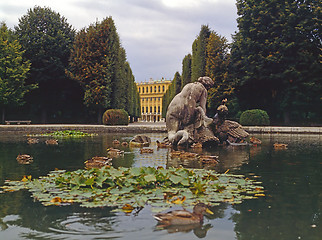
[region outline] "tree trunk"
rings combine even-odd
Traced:
[[[47,123],[47,113],[46,109],[42,109],[41,118],[41,123],[43,123],[43,124]]]
[[[5,121],[5,108],[3,105],[2,110],[2,122],[4,125]]]
[[[284,116],[284,123],[285,125],[289,125],[290,123],[290,112],[289,111],[285,111],[284,114],[283,118]]]
[[[102,124],[102,107],[99,107],[98,112],[98,117],[97,115],[98,119],[96,120],[98,120],[98,124]]]

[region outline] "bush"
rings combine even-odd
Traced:
[[[251,110],[247,110],[242,113],[240,117],[240,124],[243,125],[255,125],[260,126],[269,125],[270,123],[269,117],[266,111],[258,109],[253,109]]]
[[[127,112],[125,110],[121,109],[108,109],[110,110],[106,110],[103,115],[102,121],[104,125],[128,125],[129,123],[129,116]]]

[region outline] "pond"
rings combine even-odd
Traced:
[[[262,146],[240,147],[219,147],[207,151],[210,155],[219,155],[220,163],[214,167],[210,166],[205,168],[213,168],[217,171],[223,173],[229,169],[230,173],[243,174],[248,177],[260,180],[265,189],[265,197],[244,201],[236,206],[226,203],[211,208],[215,215],[205,217],[203,226],[195,229],[173,229],[161,230],[156,227],[157,222],[153,219],[151,209],[147,206],[138,212],[130,214],[112,211],[110,207],[98,208],[83,208],[76,205],[64,206],[44,206],[32,199],[29,192],[25,190],[0,194],[0,239],[136,239],[222,239],[226,240],[235,239],[246,240],[297,239],[321,240],[322,178],[322,135],[291,135],[278,134],[274,135],[254,135],[263,141]],[[84,167],[84,161],[94,156],[105,156],[107,148],[113,146],[111,142],[115,139],[128,142],[134,134],[108,135],[100,135],[96,137],[88,137],[80,139],[60,139],[58,146],[47,146],[44,142],[45,138],[40,138],[40,143],[28,146],[25,135],[7,135],[1,134],[0,139],[0,186],[6,179],[15,180],[21,180],[24,175],[31,175],[35,178],[46,175],[51,171],[57,169],[76,170]],[[158,167],[181,166],[196,168],[202,167],[197,163],[173,161],[169,156],[169,149],[157,149],[156,140],[163,140],[165,133],[147,134],[153,140],[150,148],[154,148],[154,154],[140,154],[139,148],[118,147],[126,152],[123,157],[113,159],[113,166],[133,167],[149,166]],[[34,159],[33,163],[29,165],[21,165],[15,160],[19,153],[32,155]],[[288,149],[282,150],[274,150],[273,146],[275,142],[288,143]]]

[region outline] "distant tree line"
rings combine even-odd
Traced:
[[[202,26],[199,34],[192,44],[192,53],[185,56],[182,62],[182,74],[176,73],[175,79],[181,78],[180,84],[181,88],[187,83],[196,81],[201,76],[207,75],[215,80],[215,85],[208,93],[208,114],[212,116],[223,98],[228,98],[228,107],[230,111],[230,117],[237,118],[243,110],[259,108],[267,111],[273,124],[322,124],[322,83],[321,79],[322,73],[321,63],[322,49],[321,29],[322,23],[320,1],[310,0],[305,1],[299,0],[290,0],[281,2],[277,0],[267,0],[256,2],[249,0],[237,0],[238,17],[237,21],[239,30],[233,36],[233,42],[229,45],[227,39],[210,30],[208,26]],[[172,98],[180,91],[174,86],[170,86],[164,98],[164,113]],[[172,85],[178,86],[178,81],[173,81]]]
[[[257,108],[267,111],[273,124],[306,124],[322,122],[321,43],[321,9],[320,2],[315,0],[289,0],[281,2],[277,0],[266,0],[258,2],[250,0],[237,0],[238,30],[233,36],[233,40],[230,45],[226,38],[212,30],[206,25],[201,26],[199,34],[192,43],[191,53],[183,57],[181,74],[177,71],[171,84],[163,99],[163,117],[173,97],[188,83],[196,81],[200,76],[209,76],[215,81],[215,85],[208,93],[208,115],[213,116],[222,99],[227,98],[230,117],[238,118],[242,111]],[[126,57],[125,49],[121,46],[115,25],[111,16],[78,31],[74,30],[60,14],[49,9],[36,6],[19,19],[19,24],[13,29],[8,29],[5,23],[0,23],[0,110],[2,123],[5,119],[29,119],[35,122],[97,122],[105,109],[118,108],[126,110],[132,118],[140,117],[140,101],[133,74]]]
[[[125,109],[133,119],[140,116],[140,105],[139,96],[132,71],[126,57],[125,49],[121,46],[119,37],[113,20],[109,17],[77,32],[69,25],[64,17],[48,8],[36,6],[19,19],[19,24],[12,30],[7,28],[6,23],[1,23],[0,30],[0,107],[2,111],[2,123],[6,118],[25,119],[30,119],[34,122],[100,122],[104,110],[112,108]]]

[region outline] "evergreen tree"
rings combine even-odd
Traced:
[[[208,107],[207,111],[210,115],[214,115],[218,106],[224,98],[231,98],[233,93],[234,88],[233,83],[230,78],[228,74],[229,58],[229,46],[228,42],[226,38],[221,36],[214,32],[212,32],[209,37],[207,47],[206,70],[206,75],[213,79],[214,83],[214,87],[208,90]]]
[[[295,120],[307,121],[311,118],[321,119],[321,74],[321,42],[321,6],[319,1],[313,0],[288,0],[283,2],[276,0],[267,0],[256,2],[249,0],[237,0],[239,32],[235,35],[231,53],[232,57],[232,69],[238,82],[236,89],[238,96],[243,108],[260,108],[266,110],[273,121],[284,119],[285,124]]]
[[[34,115],[39,115],[39,110],[41,113],[43,123],[47,120],[47,113],[51,116],[58,115],[63,112],[70,102],[69,96],[70,92],[74,90],[75,83],[68,79],[65,74],[65,69],[68,64],[68,59],[70,55],[70,51],[75,35],[74,29],[69,25],[64,17],[48,8],[36,7],[28,10],[27,14],[20,18],[18,26],[15,27],[15,32],[24,50],[24,58],[31,62],[30,74],[26,82],[28,84],[38,84],[39,88],[33,91],[32,95],[28,95],[27,102]]]
[[[25,85],[25,79],[27,78],[27,74],[30,68],[30,61],[24,61],[22,57],[23,53],[21,46],[17,40],[13,37],[11,32],[8,29],[5,23],[0,23],[0,109],[2,109],[2,121],[4,124],[5,118],[5,108],[24,104],[23,98],[25,94],[36,87],[36,85]]]
[[[130,67],[126,60],[126,54],[124,48],[121,47],[119,37],[113,19],[110,17],[91,25],[87,28],[82,29],[77,35],[71,54],[70,65],[68,73],[70,76],[81,84],[85,92],[84,97],[84,104],[97,113],[98,123],[101,119],[103,110],[111,108],[118,109],[123,109],[128,111],[130,115],[131,107],[129,107],[129,96],[131,99],[131,92],[134,91],[130,86],[134,80]]]
[[[209,37],[211,32],[210,31],[209,27],[206,25],[202,25],[199,35],[195,41],[194,41],[192,49],[192,59],[191,66],[192,64],[191,70],[192,68],[191,76],[191,80],[192,82],[196,81],[200,77],[205,76],[206,72],[205,70],[206,64],[206,49]]]
[[[186,84],[191,82],[191,54],[187,54],[184,58],[182,62],[182,73],[181,90]]]

